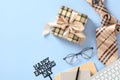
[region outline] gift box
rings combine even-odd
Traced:
[[[82,13],[80,13],[76,11],[65,6],[62,6],[57,17],[56,21],[53,23],[47,24],[52,27],[51,33],[59,37],[63,38],[67,40],[75,43],[79,43],[82,44],[86,37],[84,33],[83,34],[84,27],[87,21],[87,17],[88,19],[87,15],[86,15]]]

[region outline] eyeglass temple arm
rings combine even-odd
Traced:
[[[69,57],[67,56],[62,59],[65,60],[67,58],[74,57],[76,54],[70,56]]]
[[[88,48],[84,48],[83,50],[76,54],[77,55],[81,54],[85,51],[90,50],[88,49],[93,49],[93,47],[86,47]]]

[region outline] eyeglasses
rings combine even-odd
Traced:
[[[92,57],[93,53],[93,47],[89,47],[85,48],[78,53],[73,53],[69,54],[64,58],[62,59],[65,60],[68,64],[73,65],[79,62],[80,60],[80,56],[81,56],[85,59],[90,59]]]

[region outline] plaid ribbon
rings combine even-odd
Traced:
[[[101,27],[96,29],[96,35],[97,47],[98,57],[101,62],[106,65],[108,65],[118,59],[118,49],[116,37],[116,34],[120,33],[120,24],[119,24],[117,19],[111,15],[105,7],[103,3],[105,1],[103,0],[87,0],[87,1],[95,10],[100,16],[102,20],[101,23],[102,24]]]

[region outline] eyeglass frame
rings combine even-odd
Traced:
[[[67,57],[69,55],[71,54],[68,54],[67,56],[62,59],[65,60],[69,65],[70,63],[66,61],[66,59],[71,57],[80,55],[85,59],[90,59],[92,56],[93,55],[89,56],[86,54],[84,53],[87,57],[88,56],[88,58],[83,57],[82,54],[82,53],[88,50],[92,49],[92,55],[93,53],[93,49],[95,48],[92,47],[88,47],[83,49],[79,52],[74,54],[75,53],[70,53],[74,55]]]

